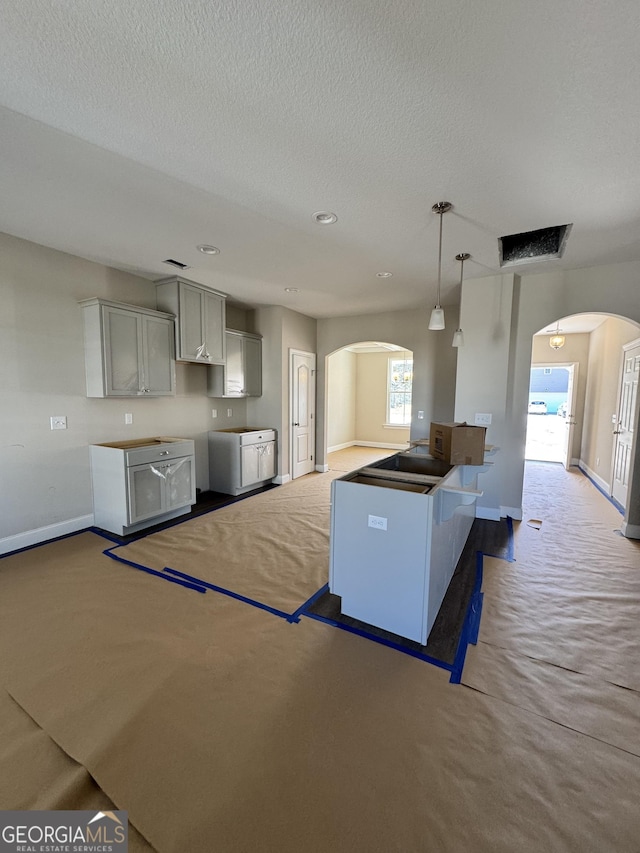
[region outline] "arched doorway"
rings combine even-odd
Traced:
[[[327,454],[350,447],[368,447],[386,450],[400,450],[408,447],[410,433],[413,373],[413,353],[399,344],[376,341],[358,341],[341,348],[326,356],[326,426],[325,437]]]
[[[577,466],[624,512],[627,497],[630,462],[634,455],[638,373],[640,369],[640,326],[635,322],[603,313],[584,313],[561,318],[533,335],[526,458],[560,462],[566,466]],[[559,448],[557,444],[545,459],[544,453],[550,450],[549,441],[554,436],[565,445]],[[533,412],[537,403],[545,406],[545,411]],[[559,326],[560,341],[553,341]],[[559,380],[564,371],[564,384]],[[538,436],[537,449],[534,433]]]

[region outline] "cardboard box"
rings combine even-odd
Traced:
[[[439,423],[431,422],[430,429],[429,452],[431,456],[456,465],[482,465],[484,461],[484,453],[486,433],[486,427],[472,426],[465,423]]]

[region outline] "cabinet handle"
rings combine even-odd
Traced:
[[[161,456],[169,455],[171,451],[167,450],[166,451],[162,451],[158,454]]]

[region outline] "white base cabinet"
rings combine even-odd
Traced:
[[[425,645],[465,544],[475,516],[475,500],[482,493],[477,490],[477,474],[471,466],[448,466],[437,460],[425,460],[405,452],[334,480],[332,484],[330,545],[330,592],[342,597],[341,612],[369,624]]]
[[[270,483],[276,475],[277,469],[276,429],[231,428],[227,430],[210,431],[208,435],[210,490],[237,496]]]
[[[194,441],[160,437],[89,446],[90,450],[95,525],[118,535],[126,535],[188,512],[196,500]]]

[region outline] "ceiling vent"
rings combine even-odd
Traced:
[[[182,270],[190,268],[188,265],[178,261],[174,259],[167,259],[163,261],[163,263],[171,265]]]
[[[500,267],[518,265],[547,260],[561,258],[564,252],[566,243],[572,224],[566,224],[522,233],[499,237]]]

